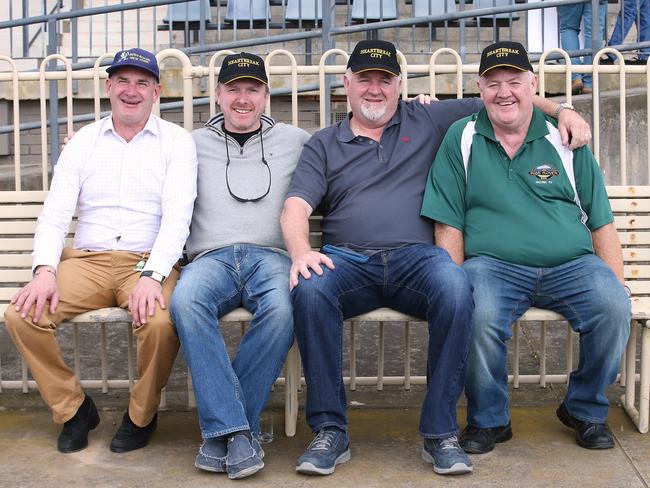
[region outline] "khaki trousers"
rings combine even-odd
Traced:
[[[139,279],[139,272],[134,269],[139,260],[146,259],[146,254],[123,251],[93,252],[64,248],[56,276],[60,299],[56,312],[50,315],[47,305],[38,323],[33,323],[33,308],[24,320],[12,305],[5,310],[5,322],[10,335],[30,369],[44,400],[51,409],[55,423],[62,423],[73,417],[83,401],[84,395],[77,377],[63,360],[60,348],[54,333],[60,323],[87,311],[116,306],[128,309],[128,297]],[[132,389],[129,405],[129,416],[136,425],[142,427],[151,422],[159,405],[161,389],[165,386],[179,348],[179,342],[168,311],[172,292],[179,275],[177,268],[173,270],[163,284],[163,293],[166,303],[165,311],[157,303],[154,316],[148,318],[147,324],[134,330],[137,341],[137,365],[139,380]]]

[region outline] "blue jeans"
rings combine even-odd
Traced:
[[[296,334],[302,357],[307,387],[307,421],[312,430],[317,431],[328,426],[335,426],[347,431],[346,398],[342,375],[342,346],[343,320],[383,306],[428,320],[429,334],[427,365],[427,391],[422,408],[419,428],[421,435],[427,438],[445,438],[457,433],[456,404],[461,393],[470,338],[473,303],[470,284],[464,271],[452,262],[448,254],[440,248],[430,245],[412,245],[396,249],[376,251],[366,263],[353,262],[336,255],[330,255],[335,265],[335,270],[324,269],[322,276],[314,274],[308,280],[302,278],[292,293]]]
[[[560,40],[562,48],[566,51],[571,51],[580,50],[580,45],[579,36],[582,24],[584,35],[584,49],[591,49],[592,43],[592,6],[590,2],[588,3],[567,5],[558,7]],[[598,45],[602,47],[602,42],[607,13],[607,3],[601,0],[599,4],[599,10],[598,14],[599,22],[599,37],[600,41]],[[572,73],[572,80],[578,79],[582,79],[583,84],[588,87],[592,87],[592,76],[588,74],[578,73]],[[584,56],[582,60],[580,57],[571,58],[572,64],[592,64],[592,56]]]
[[[633,23],[637,22],[638,42],[644,42],[650,40],[650,0],[624,0],[618,16],[608,44],[613,46],[622,44],[630,29]],[[639,58],[646,61],[650,53],[650,48],[643,48],[639,54]]]
[[[290,259],[281,251],[249,245],[235,245],[209,252],[184,267],[171,299],[171,312],[191,373],[202,435],[206,438],[222,436],[236,431],[249,429],[255,434],[259,429],[259,417],[267,401],[272,386],[280,371],[293,339],[293,321],[288,282]],[[250,325],[240,343],[234,361],[230,360],[220,327],[218,318],[242,305],[253,314]]]
[[[568,320],[573,330],[579,333],[580,354],[578,368],[571,373],[565,403],[569,412],[578,419],[591,422],[605,422],[608,410],[608,401],[604,393],[605,388],[615,380],[629,333],[630,302],[623,287],[609,267],[596,255],[587,255],[556,267],[540,268],[517,265],[486,257],[471,258],[463,266],[474,287],[475,304],[473,338],[468,360],[466,386],[465,390],[468,401],[468,423],[476,427],[486,428],[506,425],[509,421],[506,342],[511,336],[511,325],[529,308],[534,306],[558,312]]]

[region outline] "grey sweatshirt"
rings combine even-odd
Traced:
[[[242,147],[234,140],[223,132],[223,114],[218,114],[207,122],[205,126],[192,132],[196,145],[198,161],[198,179],[197,192],[186,250],[191,261],[209,251],[235,244],[247,244],[284,249],[279,220],[288,187],[303,146],[310,136],[307,132],[291,125],[280,123],[265,115],[261,116],[262,131],[249,139]],[[227,143],[230,161],[228,172],[228,181],[232,192],[239,197],[254,198],[263,195],[269,184],[269,173],[262,161],[262,142],[265,157],[271,173],[271,184],[269,194],[257,202],[239,202],[230,195],[226,185]]]

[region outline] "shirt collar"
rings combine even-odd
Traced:
[[[535,107],[534,106],[533,111],[532,119],[526,136],[523,142],[529,142],[533,140],[546,137],[549,133],[546,123],[546,119],[542,111]],[[477,115],[475,128],[477,133],[496,142],[496,138],[493,127],[487,115],[487,111],[484,107]]]
[[[160,127],[156,118],[152,113],[150,115],[142,131],[140,132],[148,132],[156,136],[160,136]],[[103,119],[103,124],[100,132],[103,136],[109,131],[117,135],[114,126],[112,119],[112,114],[110,114]]]
[[[346,143],[350,142],[355,139],[355,135],[352,130],[350,126],[350,119],[353,117],[352,112],[349,112],[346,118],[339,124],[337,137],[340,142]],[[397,125],[401,123],[401,107],[403,102],[400,101],[397,107],[395,114],[391,118],[384,129],[385,130],[394,125]]]

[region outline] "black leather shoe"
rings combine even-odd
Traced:
[[[91,397],[86,395],[83,402],[73,417],[65,422],[61,433],[58,438],[57,445],[58,450],[63,453],[69,453],[78,451],[87,447],[88,443],[88,432],[98,426],[100,419],[96,407]]]
[[[560,421],[566,426],[575,430],[577,444],[582,447],[588,449],[608,449],[614,447],[614,437],[606,423],[597,423],[582,421],[577,419],[570,414],[563,401],[557,410],[556,414]]]
[[[111,442],[110,449],[112,452],[121,453],[138,449],[146,446],[149,442],[150,438],[157,426],[157,413],[151,422],[146,427],[139,427],[132,422],[128,414],[128,409],[124,414],[122,423]]]
[[[469,425],[464,429],[460,436],[459,442],[464,451],[471,454],[483,454],[489,452],[494,449],[496,443],[504,442],[512,438],[512,431],[510,421],[508,425],[490,428],[480,428]]]

